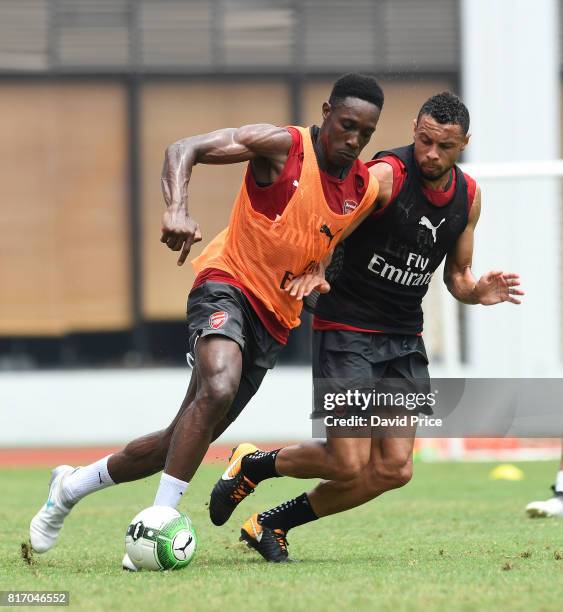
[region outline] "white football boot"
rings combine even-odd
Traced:
[[[47,501],[32,519],[30,525],[30,538],[32,549],[37,553],[44,553],[51,549],[55,544],[64,521],[74,505],[65,500],[62,494],[62,485],[66,476],[78,469],[68,465],[60,465],[52,471],[49,489],[49,493]]]
[[[526,506],[526,513],[531,518],[547,518],[554,517],[563,518],[563,494],[554,490],[555,496],[545,501],[540,501],[532,502]]]

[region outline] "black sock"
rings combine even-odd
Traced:
[[[272,451],[257,451],[251,454],[244,456],[241,462],[242,473],[255,485],[266,479],[279,477],[275,469],[275,460],[278,453],[281,449],[277,449]]]
[[[303,494],[291,500],[285,502],[276,507],[269,510],[258,515],[258,520],[260,524],[273,529],[281,529],[286,533],[292,528],[315,520],[318,518],[311,507],[307,494]]]

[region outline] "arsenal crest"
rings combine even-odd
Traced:
[[[224,311],[220,311],[212,314],[209,319],[209,327],[212,329],[219,329],[224,325],[228,318],[228,313]]]

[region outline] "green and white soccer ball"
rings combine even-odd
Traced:
[[[125,538],[125,546],[126,552],[137,570],[144,569],[157,571],[166,570],[176,570],[187,566],[194,557],[197,546],[197,536],[191,520],[185,515],[172,508],[164,506],[152,506],[142,511],[133,518],[127,530]]]

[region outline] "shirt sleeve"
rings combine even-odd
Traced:
[[[477,183],[470,175],[464,173],[464,177],[466,181],[467,185],[468,210],[468,214],[470,212],[475,196]]]
[[[393,184],[391,196],[388,204],[394,201],[402,188],[406,179],[406,168],[404,164],[400,159],[393,155],[386,155],[386,156],[367,162],[366,166],[370,167],[378,163],[382,163],[383,162],[388,164],[392,167],[393,177]]]

